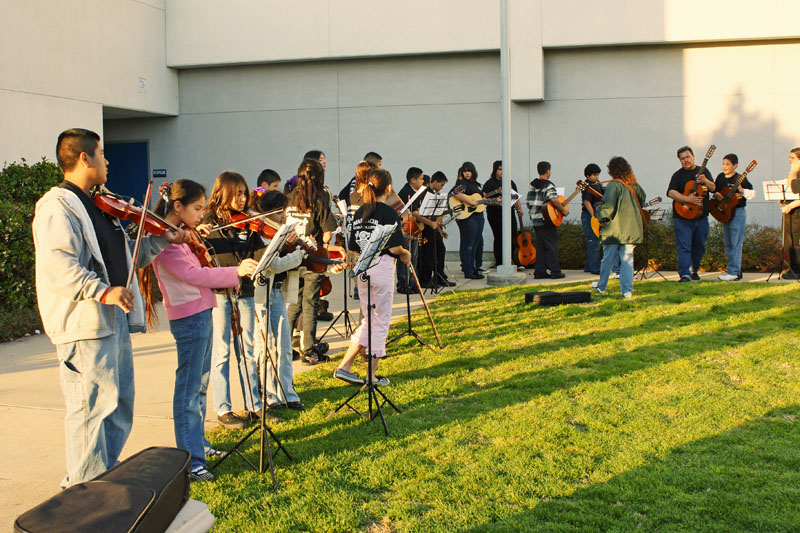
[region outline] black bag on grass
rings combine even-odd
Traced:
[[[14,525],[16,532],[24,533],[53,532],[164,532],[189,498],[189,473],[191,457],[188,451],[176,448],[152,447],[143,450],[90,481],[75,485],[61,492],[18,517]]]
[[[548,306],[576,303],[585,303],[591,301],[591,293],[583,291],[567,292],[541,291],[543,292],[530,292],[525,294],[525,303],[535,303],[539,305]]]

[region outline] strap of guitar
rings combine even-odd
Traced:
[[[624,181],[616,179],[613,180],[621,183],[630,191],[639,210],[640,218],[642,225],[643,232],[646,226],[645,220],[642,214],[643,209],[637,195],[631,185]]]

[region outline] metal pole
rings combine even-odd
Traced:
[[[501,87],[501,105],[502,113],[501,117],[502,169],[502,244],[502,265],[497,265],[497,274],[508,275],[515,273],[516,269],[511,260],[511,179],[511,146],[510,117],[509,70],[509,42],[508,19],[508,0],[500,0],[500,16],[501,32],[500,55]]]

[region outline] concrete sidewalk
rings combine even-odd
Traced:
[[[0,345],[0,451],[0,528],[13,529],[13,522],[18,515],[56,493],[65,471],[63,420],[64,406],[59,384],[57,360],[54,347],[45,335],[36,335]],[[136,390],[135,419],[131,435],[122,454],[123,459],[151,445],[174,446],[172,415],[172,397],[176,362],[175,345],[164,318],[155,332],[133,336]],[[457,290],[479,289],[486,287],[486,280],[467,280],[462,277],[456,264],[448,263],[451,278],[458,282]],[[336,317],[342,309],[342,276],[332,276],[333,290],[330,296],[330,310]],[[567,277],[561,280],[535,280],[536,283],[565,283],[596,280],[597,276],[575,271],[565,271]],[[349,343],[331,330],[324,340],[329,343],[335,360]],[[393,314],[396,320],[405,316],[405,296],[395,294]],[[242,410],[243,404],[238,386],[231,386],[234,409]],[[769,276],[762,274],[745,274],[745,281],[764,281]],[[348,306],[355,319],[359,316],[358,303],[348,299]],[[296,374],[315,368],[295,361]],[[208,416],[208,427],[216,426],[216,415],[211,411]],[[415,295],[411,297],[412,309],[421,306],[420,297]],[[676,272],[663,273],[667,280],[678,281]],[[717,273],[701,274],[704,280],[716,280]],[[318,334],[322,334],[330,322],[319,322]],[[532,271],[527,271],[527,284],[533,284]],[[426,294],[426,301],[434,300],[436,296]],[[341,332],[342,320],[335,325]]]

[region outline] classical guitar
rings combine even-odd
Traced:
[[[546,225],[553,227],[557,227],[561,225],[563,221],[563,214],[558,209],[553,206],[552,202],[549,202],[543,207],[542,211]],[[566,199],[562,196],[558,196],[558,199],[562,205],[566,206],[578,193],[582,191],[585,184],[583,181],[578,181],[576,185],[576,190]]]
[[[522,218],[520,215],[519,220],[519,227],[520,229],[516,237],[517,248],[515,251],[515,258],[518,265],[526,267],[532,264],[536,258],[536,250],[532,242],[532,234],[522,226]]]
[[[494,197],[500,194],[501,188],[486,194],[487,198],[484,199],[482,195],[477,193],[467,196],[478,204],[474,206],[460,200],[454,196],[451,196],[448,201],[451,212],[459,219],[465,219],[476,213],[482,213],[485,209],[486,205],[496,205],[500,204],[501,200]],[[512,191],[512,202],[519,200],[519,195],[514,191]]]
[[[590,186],[592,184],[585,182],[579,182],[581,189],[587,191],[592,194],[595,198],[599,200],[603,200],[603,194],[598,191]],[[596,237],[600,237],[600,224],[595,214],[593,214],[590,222],[591,228]]]
[[[694,195],[702,198],[707,194],[708,190],[706,186],[699,184],[699,177],[704,175],[708,161],[713,155],[716,150],[716,146],[712,144],[709,148],[701,165],[695,174],[695,180],[691,180],[687,183],[683,192],[684,196],[690,196]],[[680,217],[689,220],[696,219],[703,205],[674,201],[674,207],[676,212]]]
[[[728,223],[732,218],[736,207],[742,195],[739,191],[739,187],[746,177],[758,164],[754,159],[746,168],[733,185],[721,188],[718,192],[722,197],[721,199],[712,198],[709,203],[709,213],[717,220],[722,223]]]

